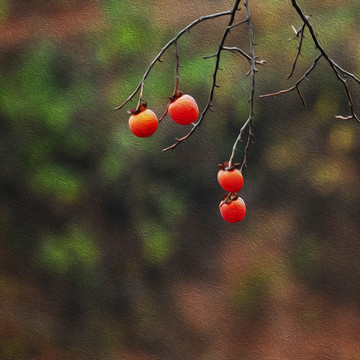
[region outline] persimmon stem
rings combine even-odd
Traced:
[[[175,85],[174,90],[169,102],[168,103],[164,112],[160,118],[159,117],[159,122],[161,122],[168,112],[170,104],[172,103],[174,97],[177,97],[179,94],[179,69],[180,65],[179,60],[179,54],[177,40],[174,42],[175,50],[176,65],[175,76]]]
[[[179,65],[180,67],[179,60],[179,54],[177,41],[176,40],[174,44],[175,46],[176,67],[176,71],[175,78],[176,76],[175,88],[173,94],[174,95],[176,95],[178,91],[179,81]]]
[[[140,107],[141,106],[143,97],[144,85],[145,84],[143,80],[141,83],[140,92],[140,94],[136,110],[138,110]]]

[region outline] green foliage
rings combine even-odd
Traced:
[[[0,0],[0,25],[5,21],[8,15],[8,0]]]
[[[102,37],[97,39],[97,43],[96,60],[103,66],[108,66],[118,59],[120,53],[124,59],[132,57],[135,62],[139,61],[136,55],[145,48],[151,27],[147,20],[146,11],[148,6],[145,4],[139,9],[138,5],[131,1],[124,0],[122,1],[106,0],[104,4],[105,15],[108,22],[108,29],[105,34],[98,34]],[[124,16],[122,15],[131,13],[136,14],[136,17]],[[120,17],[122,20],[118,21]]]
[[[85,272],[92,270],[96,267],[99,261],[99,257],[100,253],[98,248],[92,235],[90,234],[81,227],[77,225],[70,225],[61,233],[54,233],[44,236],[37,252],[36,261],[46,270],[54,273],[65,274],[71,274],[74,270],[78,270]]]
[[[267,268],[258,267],[254,266],[245,274],[243,280],[240,282],[232,299],[233,305],[235,310],[244,316],[252,317],[260,313],[269,294],[271,282],[271,274]]]
[[[83,181],[74,173],[66,169],[59,166],[49,166],[36,169],[31,180],[31,187],[34,193],[40,196],[45,196],[50,201],[55,198],[55,200],[63,204],[74,204],[78,201],[80,196],[83,195]]]
[[[170,234],[162,228],[155,223],[149,221],[147,222],[142,222],[140,227],[138,231],[142,241],[142,249],[144,260],[150,263],[155,264],[160,264],[165,261],[169,259],[174,253],[174,240]]]

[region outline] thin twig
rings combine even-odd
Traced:
[[[176,82],[174,91],[174,95],[177,92],[179,83],[179,69],[180,65],[179,60],[179,54],[177,41],[175,41],[175,51],[176,65],[176,69],[175,74]]]
[[[179,54],[177,41],[174,42],[175,50],[176,65],[175,76],[175,85],[172,97],[170,97],[170,101],[169,101],[163,114],[159,119],[159,121],[160,123],[167,114],[169,109],[169,107],[173,100],[172,98],[178,94],[179,80],[179,69],[180,65],[179,60]]]
[[[161,116],[158,121],[159,121],[159,124],[167,114],[169,109],[169,107],[171,103],[171,101],[169,101],[164,112]]]
[[[247,17],[246,19],[244,19],[234,24],[228,26],[228,29],[231,29],[240,25],[243,24],[248,21]]]
[[[297,61],[301,53],[301,51],[304,35],[305,24],[304,22],[300,29],[297,33],[297,34],[295,35],[300,37],[298,46],[297,47],[298,51],[292,65],[291,71],[287,78],[288,79],[292,76],[294,72],[296,67]]]
[[[333,65],[340,71],[345,75],[352,78],[355,81],[360,84],[360,79],[353,74],[339,66],[337,63],[333,62]]]
[[[126,104],[135,96],[140,89],[141,85],[145,81],[151,70],[157,61],[161,61],[161,57],[168,48],[175,42],[186,32],[191,28],[201,22],[207,20],[216,18],[221,16],[232,15],[232,11],[225,11],[223,12],[216,13],[206,16],[202,16],[195,20],[184,28],[162,48],[156,57],[155,57],[146,70],[141,80],[138,85],[133,92],[121,105],[117,106],[114,110],[118,110],[122,108]]]
[[[253,125],[252,121],[250,122],[249,123],[249,129],[247,141],[244,151],[244,154],[243,161],[240,167],[240,172],[243,172],[244,167],[248,166],[247,165],[247,161],[249,149],[252,142],[253,134]]]
[[[224,46],[223,49],[225,50],[232,51],[236,51],[238,52],[246,58],[251,65],[251,56],[244,51],[239,47],[238,46],[234,47],[228,47]],[[264,64],[268,62],[265,60],[256,60],[255,63],[259,65],[266,65]]]
[[[289,41],[294,39],[298,37],[299,37],[300,32],[301,28],[300,27],[297,31],[294,25],[291,25],[291,27],[294,32],[294,36],[292,38],[288,39]]]
[[[189,132],[184,136],[182,138],[176,139],[175,138],[176,142],[172,145],[162,150],[163,151],[174,150],[179,144],[188,139],[202,122],[208,110],[211,110],[211,103],[213,99],[215,87],[217,87],[217,74],[219,69],[220,57],[225,41],[230,30],[229,28],[233,23],[238,6],[241,0],[236,0],[232,9],[229,13],[230,13],[230,19],[221,39],[217,52],[216,57],[215,69],[214,69],[212,85],[210,91],[208,101],[197,122],[193,124],[193,126]]]
[[[144,81],[142,81],[140,87],[140,94],[137,106],[136,110],[137,109],[139,109],[141,105],[143,99],[144,83],[145,85]]]
[[[202,59],[207,59],[212,58],[217,56],[217,54],[213,54],[211,55],[203,56]]]
[[[246,127],[248,127],[248,137],[244,152],[244,157],[240,169],[241,173],[242,172],[247,163],[248,151],[252,141],[253,133],[254,102],[255,84],[255,75],[257,71],[256,64],[256,59],[254,51],[254,36],[252,23],[251,19],[251,15],[248,4],[248,0],[245,0],[244,3],[246,9],[248,28],[250,47],[251,69],[250,68],[251,80],[251,88],[249,102],[249,114],[248,118],[241,128],[238,136],[233,146],[232,151],[230,158],[228,162],[228,168],[231,168],[236,149],[238,144],[241,140]]]

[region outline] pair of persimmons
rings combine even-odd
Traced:
[[[240,221],[245,217],[246,209],[243,199],[238,196],[236,192],[240,191],[243,185],[243,178],[242,173],[235,167],[240,164],[229,167],[225,162],[225,165],[219,165],[221,168],[218,173],[217,178],[220,185],[229,194],[225,195],[219,206],[220,212],[222,216],[227,222],[235,223]],[[177,123],[181,125],[189,125],[197,120],[199,113],[198,106],[194,98],[187,94],[183,94],[179,92],[179,96],[172,98],[168,108],[168,112],[171,118]],[[159,121],[155,113],[151,110],[146,108],[146,103],[134,110],[129,110],[132,114],[129,119],[129,127],[133,134],[139,137],[148,137],[154,134],[157,130]]]
[[[187,94],[183,94],[179,92],[179,96],[176,96],[171,102],[168,108],[168,112],[171,118],[177,123],[181,125],[189,125],[197,120],[199,113],[198,106],[194,98]],[[129,110],[132,114],[129,119],[129,126],[134,135],[141,137],[148,137],[154,134],[158,127],[158,119],[155,113],[151,110],[146,108],[146,106],[141,107],[133,111]]]
[[[236,168],[237,164],[228,168],[228,163],[223,164],[225,165],[219,164],[220,169],[217,176],[218,181],[220,185],[224,190],[228,192],[228,195],[224,195],[223,199],[220,203],[219,207],[221,215],[227,222],[234,223],[241,221],[244,217],[246,213],[246,207],[244,202],[242,198],[237,195],[237,194],[241,189],[243,185],[243,177],[241,172]]]

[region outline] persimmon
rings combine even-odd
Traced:
[[[152,110],[144,108],[144,110],[131,112],[132,114],[129,119],[129,127],[133,134],[139,137],[148,137],[154,134],[158,127],[158,120],[156,114]]]
[[[246,213],[246,208],[244,200],[240,197],[234,194],[230,194],[230,196],[227,196],[226,199],[222,200],[220,203],[219,207],[221,215],[227,222],[233,223],[240,222],[244,217]]]
[[[219,171],[217,177],[218,181],[220,185],[224,190],[228,192],[232,192],[236,193],[236,192],[240,191],[243,185],[243,178],[242,174],[239,170],[235,168],[227,169],[222,165],[220,164],[221,169]]]
[[[189,95],[185,94],[181,94],[181,96],[175,98],[171,103],[168,110],[170,117],[177,123],[183,125],[188,125],[196,121],[198,117],[199,113],[198,105],[193,97]]]

